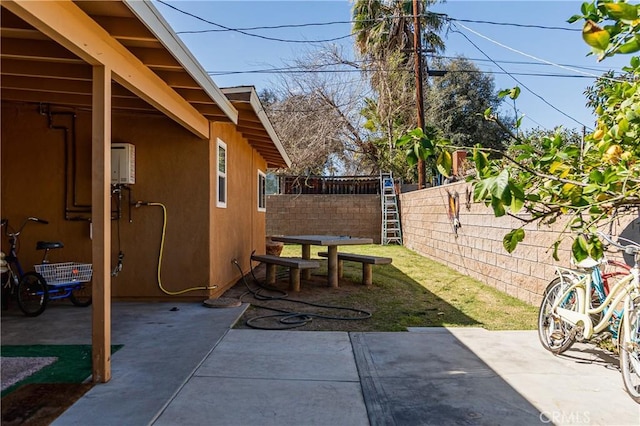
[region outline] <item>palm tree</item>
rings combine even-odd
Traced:
[[[353,24],[352,31],[355,36],[356,50],[363,62],[362,69],[367,72],[372,89],[376,92],[376,109],[377,121],[381,127],[379,131],[384,134],[387,146],[392,149],[393,143],[401,133],[416,126],[415,115],[416,102],[415,97],[415,80],[413,70],[414,56],[414,33],[413,2],[409,0],[355,0],[353,8]],[[425,50],[438,52],[444,50],[444,43],[438,34],[444,23],[441,15],[422,13],[420,19],[422,29],[421,40]],[[438,0],[418,0],[420,10],[424,11]],[[368,111],[369,116],[373,111]]]

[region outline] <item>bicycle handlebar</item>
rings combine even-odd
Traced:
[[[43,224],[48,224],[49,222],[45,220],[35,217],[29,217],[28,220],[37,222]]]
[[[640,254],[640,245],[633,241],[625,238],[619,237],[618,238],[619,241],[622,240],[630,244],[627,245],[623,245],[617,242],[614,242],[611,236],[605,234],[599,231],[598,235],[610,244],[619,249],[627,254],[631,255],[635,255]]]
[[[1,219],[1,226],[5,226],[5,234],[11,237],[15,237],[19,236],[26,224],[31,221],[38,223],[44,224],[48,224],[50,223],[46,220],[35,217],[28,217],[22,224],[19,229],[15,232],[11,232],[8,224],[10,220],[6,219]]]

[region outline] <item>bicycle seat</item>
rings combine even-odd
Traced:
[[[588,257],[577,263],[572,257],[571,262],[572,264],[579,268],[591,269],[602,263],[602,260],[597,260],[590,257]]]
[[[44,250],[62,248],[64,247],[63,243],[58,241],[56,242],[38,241],[36,245],[36,250]]]

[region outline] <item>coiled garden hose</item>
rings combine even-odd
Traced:
[[[248,291],[240,296],[240,302],[248,294],[252,294],[255,299],[264,301],[285,300],[290,302],[297,303],[319,308],[340,310],[354,312],[360,316],[350,317],[328,315],[311,312],[298,312],[275,308],[263,305],[251,304],[255,307],[273,311],[278,313],[270,315],[265,315],[252,318],[246,321],[246,325],[252,328],[267,330],[282,330],[295,328],[303,326],[310,322],[315,318],[334,320],[362,320],[370,318],[373,314],[364,310],[340,306],[319,304],[296,299],[289,298],[287,293],[279,289],[261,284],[259,280],[255,277],[252,264],[250,258],[250,272],[253,278],[254,282],[258,285],[258,289],[252,289],[247,282],[238,261],[234,259],[231,263],[234,263],[240,271],[243,282]],[[282,326],[275,327],[262,326],[256,323],[266,319],[277,319]],[[266,291],[278,294],[274,296],[264,294]]]

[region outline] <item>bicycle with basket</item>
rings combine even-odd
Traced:
[[[42,262],[33,266],[35,271],[24,272],[18,257],[19,236],[26,224],[32,222],[47,224],[47,221],[34,217],[28,217],[17,231],[11,230],[7,220],[2,219],[2,225],[9,240],[9,248],[8,255],[4,256],[2,287],[3,308],[8,308],[9,297],[15,295],[20,309],[26,316],[37,316],[44,312],[49,301],[68,298],[75,306],[84,307],[91,305],[91,290],[92,264],[73,262],[50,263],[47,258],[49,250],[61,248],[65,246],[60,242],[37,241],[36,250],[44,250]]]

